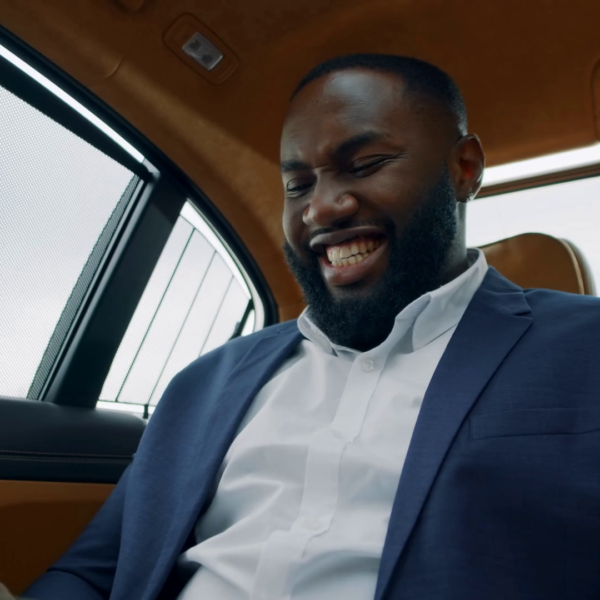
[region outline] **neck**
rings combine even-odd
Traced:
[[[446,267],[440,280],[440,286],[448,283],[459,276],[468,269],[468,263],[467,248],[462,244],[454,249],[449,254],[447,267]]]
[[[452,245],[448,254],[447,263],[440,279],[440,286],[450,282],[468,269],[468,261],[466,241],[466,229],[465,225],[466,219],[466,205],[459,201],[457,209],[458,213],[457,230]]]

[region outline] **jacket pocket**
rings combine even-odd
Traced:
[[[547,409],[534,409],[510,411],[472,416],[470,420],[470,434],[472,439],[479,439],[499,437],[568,434],[577,434],[591,432],[600,430],[600,408],[551,408]]]

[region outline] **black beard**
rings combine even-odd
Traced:
[[[334,298],[327,288],[320,269],[317,256],[308,245],[303,249],[308,262],[301,260],[286,240],[284,244],[284,252],[289,268],[301,287],[308,309],[310,318],[333,343],[363,351],[373,348],[385,340],[393,328],[395,317],[407,306],[423,294],[440,287],[457,232],[457,206],[454,190],[448,173],[445,167],[437,183],[429,191],[415,214],[399,237],[394,223],[389,219],[375,223],[361,221],[360,225],[376,224],[385,226],[389,251],[389,263],[386,271],[368,294],[359,294],[342,298]]]

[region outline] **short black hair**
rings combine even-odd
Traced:
[[[467,114],[465,104],[461,93],[457,85],[449,75],[437,67],[425,61],[416,58],[389,54],[367,53],[345,55],[329,59],[315,66],[300,82],[292,95],[292,99],[309,83],[328,74],[349,69],[360,68],[397,75],[405,83],[408,94],[415,96],[421,100],[425,98],[435,103],[454,118],[461,133],[467,133]]]

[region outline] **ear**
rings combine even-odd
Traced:
[[[456,144],[455,149],[453,166],[455,186],[457,201],[466,203],[474,198],[478,193],[482,183],[483,175],[485,164],[485,155],[479,138],[473,134],[467,134],[460,138]]]

